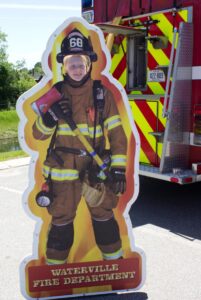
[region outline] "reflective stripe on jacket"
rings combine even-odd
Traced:
[[[71,169],[62,169],[52,168],[48,166],[44,166],[43,169],[43,175],[47,178],[51,173],[51,179],[57,181],[67,181],[65,180],[71,181],[75,180],[79,178],[79,172],[77,170]]]
[[[104,87],[104,94],[105,102],[103,116],[105,132],[103,133],[99,120],[99,112],[97,115],[96,138],[96,148],[100,147],[105,148],[106,142],[105,134],[107,134],[110,149],[112,154],[111,160],[111,166],[115,167],[126,168],[127,139],[123,129],[121,120],[115,101],[111,92]],[[72,117],[77,126],[85,137],[86,137],[90,144],[93,145],[94,125],[93,114],[88,112],[94,110],[93,90],[93,80],[89,79],[82,87],[74,88],[70,86],[65,82],[63,83],[61,92],[69,102],[72,108]],[[89,158],[72,155],[70,156],[64,153],[59,153],[60,157],[64,160],[64,166],[61,166],[55,162],[52,158],[48,158],[45,162],[45,167],[47,165],[55,180],[74,180],[78,178],[78,174],[82,169],[86,167],[86,161],[89,162]],[[58,128],[55,143],[55,147],[67,147],[85,150],[84,146],[71,130],[68,124],[66,124],[64,120],[58,120]],[[39,117],[33,125],[33,134],[36,139],[44,140],[50,137],[50,135],[54,132],[55,128],[49,128],[44,125],[42,119]],[[48,173],[46,168],[45,176]],[[63,171],[60,173],[57,171],[59,170]]]

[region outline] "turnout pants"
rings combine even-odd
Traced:
[[[46,255],[48,264],[54,264],[65,263],[74,240],[74,234],[73,223],[78,205],[81,199],[82,183],[79,179],[74,181],[57,182],[53,181],[53,202],[48,210],[52,217],[52,222],[48,234]],[[98,247],[102,253],[103,259],[116,259],[122,257],[121,242],[118,224],[114,217],[112,209],[116,207],[118,202],[118,198],[111,190],[107,185],[104,199],[100,206],[91,208],[88,204],[88,206],[91,215],[93,228],[96,242]]]

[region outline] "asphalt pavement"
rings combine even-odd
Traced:
[[[193,185],[181,186],[144,177],[140,179],[140,192],[137,200],[132,207],[130,213],[136,245],[144,250],[146,257],[146,280],[144,286],[139,290],[129,294],[101,296],[85,297],[85,299],[131,300],[201,300],[201,203],[200,190],[201,182]],[[9,161],[5,163],[0,163],[0,199],[1,203],[0,218],[0,224],[1,228],[0,233],[1,252],[0,261],[0,300],[21,300],[25,298],[20,294],[19,274],[19,263],[32,252],[33,233],[36,222],[26,215],[22,207],[22,195],[28,184],[28,170],[29,158],[24,159]]]

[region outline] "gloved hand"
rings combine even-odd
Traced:
[[[67,99],[62,99],[52,105],[50,109],[55,115],[57,119],[65,119],[69,117],[72,117],[72,112],[71,108],[69,104],[69,100]]]
[[[42,119],[45,126],[50,128],[54,128],[52,127],[56,126],[57,121],[57,117],[56,119],[52,114],[49,114],[51,113],[47,111],[46,113],[42,115]]]
[[[41,115],[43,122],[46,127],[53,128],[56,124],[58,120],[58,118],[51,108],[55,104],[53,104],[49,110],[45,113],[42,113]],[[49,98],[45,101],[53,100],[52,99],[51,95],[52,96],[51,92],[52,92],[54,88],[61,94],[61,98],[62,96],[62,86],[63,82],[57,82],[53,87],[48,93],[43,96],[46,97],[47,97],[47,94]]]
[[[112,189],[115,194],[120,195],[118,194],[123,194],[126,190],[126,180],[125,171],[124,169],[116,168],[112,168],[110,172],[111,177],[112,181]]]

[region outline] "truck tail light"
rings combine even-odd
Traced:
[[[196,107],[194,113],[194,122],[193,126],[194,136],[194,143],[197,144],[201,144],[201,107]]]
[[[179,181],[179,179],[175,177],[171,177],[170,180],[171,182],[178,183]]]
[[[197,174],[201,174],[201,164],[198,164],[197,167]]]
[[[176,177],[172,177],[171,176],[170,181],[174,183],[179,183],[184,184],[193,182],[193,178],[191,177],[185,177],[181,179],[180,179]]]
[[[185,183],[191,183],[193,181],[192,177],[185,177],[187,178],[183,178],[182,182]]]

